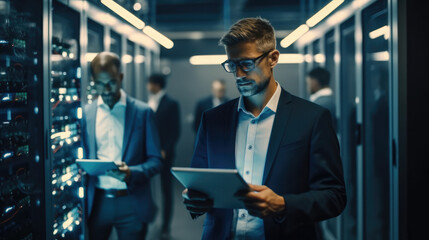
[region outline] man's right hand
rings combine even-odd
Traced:
[[[213,200],[209,199],[207,195],[201,192],[189,189],[185,189],[182,193],[182,197],[184,198],[184,203],[187,209],[191,214],[193,218],[202,215],[207,212],[211,210],[213,207]]]

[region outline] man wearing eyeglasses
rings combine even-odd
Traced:
[[[97,159],[115,162],[118,166],[118,170],[110,171],[105,174],[96,176],[89,176],[88,183],[88,204],[87,211],[88,217],[89,239],[108,239],[113,227],[115,227],[119,239],[131,239],[140,240],[145,238],[148,223],[154,219],[156,209],[151,196],[150,179],[161,170],[161,155],[158,135],[154,122],[154,113],[148,105],[129,96],[121,89],[123,75],[120,71],[120,61],[118,56],[109,52],[102,52],[97,55],[91,63],[92,76],[99,97],[91,104],[85,106],[82,124],[82,137],[86,158]]]
[[[202,192],[189,189],[183,190],[184,203],[193,218],[207,213],[202,239],[317,239],[315,223],[339,215],[346,205],[346,198],[342,167],[336,135],[332,127],[330,114],[326,109],[292,95],[283,89],[274,77],[273,71],[278,62],[279,57],[273,28],[267,20],[259,18],[246,18],[235,23],[219,42],[225,47],[228,60],[221,64],[225,70],[234,76],[240,97],[204,113],[200,124],[191,166],[198,168],[236,168],[248,183],[251,191],[235,194],[244,204],[246,209],[213,209],[213,201]]]

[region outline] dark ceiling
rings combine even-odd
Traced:
[[[279,30],[289,30],[297,27],[302,21],[302,10],[301,1],[325,1],[323,0],[114,0],[119,4],[133,13],[148,24],[155,27],[161,31],[173,32],[184,31],[223,31],[232,23],[243,17],[253,17],[260,16],[269,19],[275,28]],[[100,0],[88,0],[91,2],[109,11],[111,11],[100,3]],[[140,4],[141,8],[137,12],[133,8],[135,3]]]
[[[131,12],[144,21],[148,25],[152,26],[175,42],[175,46],[171,49],[161,48],[161,56],[169,58],[181,58],[188,57],[195,54],[223,54],[225,50],[217,45],[217,41],[228,28],[231,25],[238,20],[245,17],[262,17],[268,19],[276,30],[278,42],[290,32],[303,23],[310,16],[332,0],[114,0],[119,4]],[[106,11],[116,15],[112,11],[100,3],[100,0],[88,0]],[[281,49],[282,52],[293,52],[297,50],[292,47],[285,49]],[[142,7],[137,11],[133,8],[137,2]]]

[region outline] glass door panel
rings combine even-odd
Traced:
[[[341,42],[340,46],[341,58],[340,74],[341,78],[341,87],[340,96],[341,100],[339,125],[341,152],[343,162],[344,174],[347,192],[347,205],[343,213],[342,235],[342,239],[357,239],[357,180],[356,149],[358,142],[356,116],[357,106],[356,99],[357,95],[356,90],[356,76],[355,45],[355,22],[353,17],[340,26]]]
[[[364,163],[364,239],[388,239],[389,235],[389,100],[389,93],[388,89],[389,85],[388,66],[389,55],[388,48],[388,22],[387,5],[386,1],[379,1],[374,4],[363,11],[362,15],[363,23],[363,46],[364,56],[363,68],[364,72],[363,77],[363,139]]]

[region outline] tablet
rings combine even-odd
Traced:
[[[233,196],[237,191],[250,189],[248,185],[236,169],[221,169],[199,168],[194,168],[172,167],[171,171],[178,181],[186,188],[202,192],[208,195],[214,202],[214,208],[244,208],[244,203]]]
[[[103,175],[109,170],[118,170],[118,168],[116,164],[112,161],[101,160],[97,159],[76,159],[76,163],[78,163],[80,167],[90,175],[96,176],[97,175]]]

